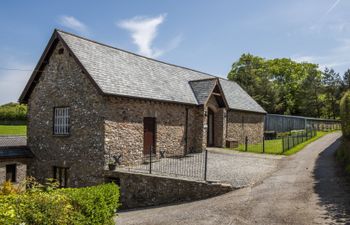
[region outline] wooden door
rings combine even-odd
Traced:
[[[150,117],[145,117],[143,123],[144,121],[144,147],[143,151],[144,155],[148,155],[150,154],[150,150],[152,147],[152,153],[155,154],[156,133],[156,118]]]

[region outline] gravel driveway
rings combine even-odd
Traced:
[[[208,148],[207,180],[230,184],[236,188],[239,188],[251,185],[260,181],[277,169],[278,161],[285,156],[268,155],[249,153],[245,153],[217,148]],[[152,174],[167,176],[183,177],[187,179],[199,180],[203,180],[204,176],[204,165],[205,153],[200,153],[188,154],[187,157],[176,159],[178,158],[163,158],[152,163]],[[124,168],[118,168],[118,170],[124,170],[136,172],[147,173],[149,172],[149,164],[142,164],[136,166]]]
[[[209,148],[208,161],[208,180],[211,180],[229,183],[233,185],[234,187],[239,188],[251,185],[258,182],[262,180],[276,170],[278,166],[278,162],[285,156],[272,155],[268,155],[249,153],[245,153],[228,150],[213,148]]]
[[[263,181],[252,186],[240,189],[215,198],[188,203],[126,212],[122,212],[116,220],[117,224],[127,225],[132,224],[154,225],[167,224],[205,225],[212,224],[308,224],[350,224],[350,187],[338,170],[334,157],[334,152],[338,145],[339,133],[332,133],[307,146],[304,150],[294,155],[281,160],[276,171]]]

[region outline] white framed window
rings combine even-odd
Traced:
[[[69,107],[55,107],[54,110],[54,122],[53,133],[56,135],[68,135],[70,131],[70,124]]]

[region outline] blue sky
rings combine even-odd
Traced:
[[[0,2],[0,104],[17,100],[22,90],[55,28],[64,30],[117,47],[169,62],[225,77],[230,69],[231,65],[243,53],[250,53],[268,58],[287,57],[299,61],[307,61],[318,63],[322,69],[326,66],[331,67],[341,74],[350,66],[350,0],[286,0],[282,1],[260,0],[241,1],[225,0],[214,1],[206,0],[199,0],[174,1],[167,0],[89,1],[23,1],[10,0]]]

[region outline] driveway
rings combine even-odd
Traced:
[[[336,139],[340,138],[340,133],[332,133],[307,146],[304,150],[292,156],[282,159],[278,169],[270,176],[263,181],[252,186],[240,189],[215,198],[183,204],[124,212],[120,213],[116,224],[150,224],[154,225],[161,224],[282,224],[350,224],[350,187],[336,165],[334,159],[334,152],[339,143]]]

